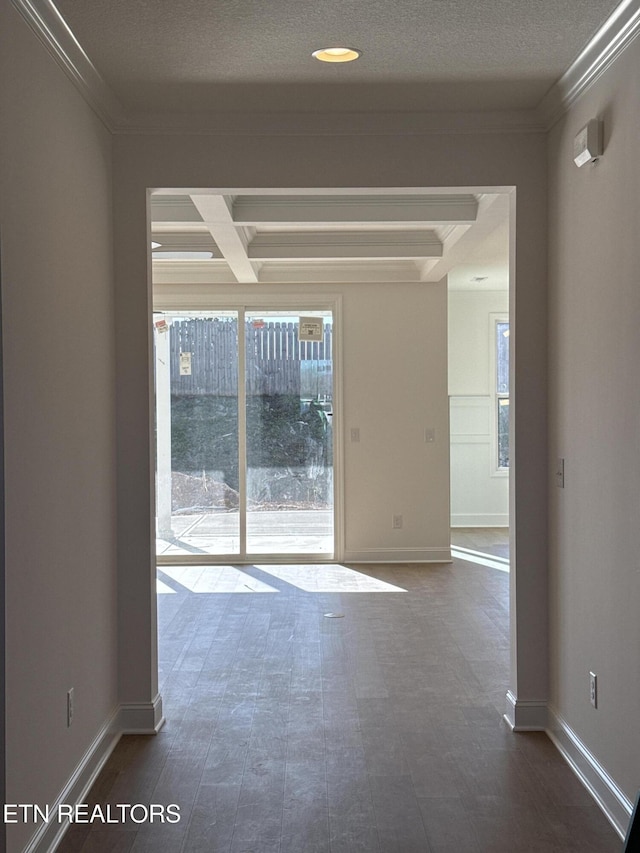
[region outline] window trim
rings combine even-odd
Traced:
[[[491,406],[490,425],[491,440],[490,445],[490,476],[500,478],[509,477],[509,467],[502,467],[498,465],[498,402],[500,398],[511,399],[511,393],[506,394],[498,392],[497,383],[497,323],[510,323],[508,312],[490,312],[489,317],[489,386]],[[511,354],[511,337],[510,339],[510,356]]]

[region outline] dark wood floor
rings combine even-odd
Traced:
[[[471,528],[457,527],[451,529],[451,546],[461,546],[488,554],[505,558],[509,558],[509,528]]]
[[[502,718],[507,681],[508,641],[508,574],[457,560],[453,565],[358,568],[358,572],[406,591],[307,592],[256,567],[243,568],[245,593],[191,592],[173,578],[164,578],[173,592],[159,596],[161,678],[167,724],[156,737],[123,737],[91,793],[94,802],[180,804],[182,820],[176,824],[73,827],[59,848],[60,853],[143,853],[356,853],[573,853],[620,853],[621,842],[544,734],[511,734]],[[342,618],[326,618],[328,612],[343,614]],[[260,585],[273,592],[251,592]]]

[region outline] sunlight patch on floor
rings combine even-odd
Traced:
[[[451,550],[452,557],[509,573],[510,569],[509,560],[498,556],[488,554],[457,546],[452,545]]]
[[[278,590],[235,567],[223,565],[217,566],[163,566],[157,570],[158,572],[193,593],[274,593]]]
[[[266,565],[260,564],[256,568],[306,592],[407,592],[402,588],[339,564],[320,565],[315,564],[275,565]]]

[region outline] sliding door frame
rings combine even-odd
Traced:
[[[333,513],[334,553],[329,555],[296,553],[288,554],[246,554],[246,404],[245,381],[240,382],[238,399],[239,459],[240,482],[245,486],[240,489],[240,554],[224,555],[217,554],[205,555],[157,555],[157,565],[247,564],[260,563],[329,563],[342,561],[344,553],[344,458],[342,336],[342,296],[335,293],[319,294],[270,292],[257,294],[241,289],[237,285],[221,294],[218,287],[210,286],[181,284],[174,286],[164,285],[154,290],[153,312],[193,312],[238,311],[238,368],[240,377],[244,377],[246,362],[244,318],[247,312],[279,312],[303,315],[307,312],[324,310],[332,312],[333,326],[332,344],[333,398],[332,436],[333,444]]]

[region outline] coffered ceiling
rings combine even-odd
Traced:
[[[273,282],[336,281],[438,281],[474,256],[486,242],[484,265],[493,267],[489,273],[480,277],[472,263],[462,279],[451,274],[458,286],[504,288],[508,281],[508,203],[506,195],[497,193],[407,193],[297,194],[225,195],[204,190],[198,193],[155,193],[151,200],[154,283],[200,283],[236,282],[246,284]]]

